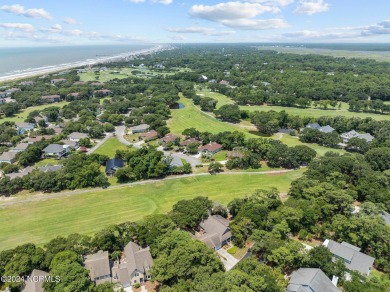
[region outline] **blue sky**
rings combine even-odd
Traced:
[[[205,0],[63,0],[26,0],[14,1],[2,0],[0,6],[0,47],[51,45],[126,44],[145,42],[150,43],[234,42],[390,42],[390,0],[242,0],[223,1]]]

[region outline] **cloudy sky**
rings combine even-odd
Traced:
[[[15,1],[0,0],[0,47],[51,45],[61,45],[129,43],[136,43],[233,42],[383,42],[390,43],[390,0],[236,0],[230,1],[216,0],[45,0],[25,0]]]

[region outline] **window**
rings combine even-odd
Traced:
[[[134,280],[134,283],[137,283],[137,280]]]
[[[139,273],[135,273],[135,276],[139,276]]]

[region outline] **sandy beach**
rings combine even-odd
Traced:
[[[19,73],[12,74],[4,76],[0,76],[0,82],[10,81],[22,79],[29,77],[42,75],[56,72],[73,68],[95,65],[95,64],[111,62],[130,57],[140,56],[150,54],[169,49],[171,49],[171,46],[158,45],[151,48],[127,53],[123,53],[118,55],[108,56],[76,62],[64,64],[53,66],[49,66],[40,68],[24,70]]]

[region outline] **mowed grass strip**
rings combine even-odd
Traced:
[[[56,103],[48,104],[37,106],[30,107],[22,110],[18,113],[11,117],[0,118],[0,123],[7,122],[5,121],[16,122],[24,122],[24,121],[32,111],[41,111],[46,108],[51,107],[58,107],[62,108],[65,105],[69,103],[69,102],[64,101]]]
[[[313,149],[317,152],[317,156],[322,156],[327,152],[335,152],[340,154],[344,154],[347,152],[343,149],[338,149],[321,146],[317,144],[311,143],[304,143],[300,141],[298,137],[284,134],[276,134],[271,137],[275,139],[279,138],[278,135],[282,135],[282,138],[279,140],[283,143],[289,146],[290,147],[292,147],[300,145],[304,145],[309,147]]]
[[[183,104],[185,108],[177,109],[172,109],[171,112],[172,118],[168,122],[168,126],[173,133],[181,135],[183,131],[188,128],[195,128],[200,131],[206,131],[210,132],[214,134],[226,131],[237,131],[244,132],[248,138],[254,138],[259,137],[248,132],[248,130],[237,125],[227,123],[217,120],[196,108],[191,99],[181,97],[179,102]]]
[[[120,142],[117,138],[113,137],[111,138],[110,138],[97,149],[96,150],[94,153],[98,154],[105,155],[109,156],[110,158],[114,158],[117,150],[123,150],[130,149],[130,148]]]
[[[324,116],[334,117],[335,116],[343,116],[349,118],[358,117],[363,119],[369,117],[375,120],[390,120],[390,115],[375,114],[371,113],[353,112],[348,111],[348,106],[346,103],[342,103],[341,109],[334,109],[332,108],[325,110],[317,108],[297,108],[293,107],[271,106],[264,105],[258,106],[240,106],[240,109],[250,111],[248,112],[261,111],[270,111],[272,110],[277,112],[284,111],[289,114],[294,115],[305,117],[318,118]]]
[[[157,213],[167,213],[175,202],[184,199],[188,199],[198,196],[207,196],[212,200],[226,204],[234,198],[241,197],[252,193],[257,189],[268,189],[275,186],[281,192],[286,193],[290,186],[291,182],[302,175],[303,170],[298,170],[289,173],[274,175],[242,174],[210,175],[159,181],[142,185],[127,186],[111,189],[92,190],[88,192],[71,196],[45,200],[0,208],[0,250],[11,248],[21,244],[30,242],[41,245],[60,235],[65,236],[73,233],[92,234],[110,225],[128,221],[137,221],[150,214]]]

